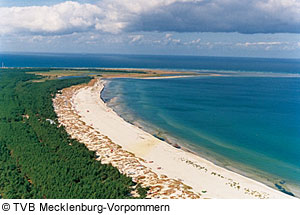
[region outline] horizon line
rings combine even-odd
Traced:
[[[67,55],[110,55],[139,56],[168,56],[177,57],[175,56],[182,57],[195,57],[222,58],[243,58],[262,59],[277,59],[296,60],[300,60],[300,57],[264,57],[256,56],[258,57],[252,56],[237,56],[207,55],[199,55],[179,54],[143,54],[135,53],[137,54],[127,53],[104,53],[84,52],[42,52],[28,51],[30,52],[24,51],[0,51],[0,54],[18,54],[22,55],[31,54],[37,55],[38,54],[48,54]]]

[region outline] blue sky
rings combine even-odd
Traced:
[[[69,1],[59,0],[50,0],[46,1],[40,0],[0,0],[0,51],[24,52],[103,53],[144,54],[161,54],[223,56],[277,57],[286,58],[300,58],[300,0],[150,0],[86,0]]]

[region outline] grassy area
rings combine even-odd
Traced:
[[[165,76],[182,75],[186,76],[187,75],[199,75],[199,74],[192,72],[183,72],[173,71],[161,70],[139,69],[94,69],[86,68],[88,69],[77,68],[79,69],[73,68],[58,69],[48,68],[40,68],[42,69],[35,68],[34,71],[30,71],[27,73],[46,77],[46,79],[52,79],[60,77],[69,76],[77,76],[81,77],[88,76],[99,76],[104,78],[125,77],[140,77],[138,78],[147,77],[156,77]]]
[[[73,68],[71,69],[41,69],[40,71],[36,71],[28,72],[30,74],[34,74],[44,76],[53,77],[72,76],[101,76],[120,75],[144,75],[149,73],[149,72],[137,70],[130,70],[110,69],[81,69],[83,68],[77,69]]]

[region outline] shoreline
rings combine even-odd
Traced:
[[[238,162],[221,155],[216,154],[212,151],[206,149],[192,142],[187,141],[184,139],[174,136],[175,134],[170,133],[148,121],[146,121],[140,118],[128,109],[124,113],[124,110],[120,109],[118,104],[118,109],[114,106],[120,102],[110,104],[110,99],[105,99],[105,96],[102,95],[105,94],[104,89],[108,86],[110,82],[114,82],[112,78],[108,79],[105,79],[105,85],[103,89],[100,94],[100,98],[104,103],[121,117],[125,121],[132,125],[137,127],[157,138],[174,147],[190,153],[205,159],[214,164],[229,171],[233,172],[263,184],[267,186],[272,189],[276,190],[293,197],[299,198],[299,186],[295,183],[287,178],[284,178],[271,173],[260,170],[250,165]],[[200,76],[172,76],[169,78],[191,78],[198,77]],[[156,77],[152,78],[150,77],[148,78],[129,78],[132,79],[164,79],[170,77]],[[210,74],[205,76],[211,76]]]
[[[104,103],[115,112],[128,123],[141,129],[155,137],[171,146],[184,151],[200,157],[205,159],[217,166],[251,179],[267,186],[272,189],[279,191],[295,198],[299,198],[299,194],[297,185],[291,184],[286,185],[285,179],[279,178],[275,175],[258,170],[250,166],[236,162],[227,158],[223,156],[217,155],[212,155],[211,152],[207,152],[205,148],[195,148],[200,146],[197,146],[192,143],[189,143],[184,140],[175,137],[171,134],[167,134],[161,135],[161,130],[154,127],[154,125],[148,122],[142,122],[142,124],[140,119],[136,124],[136,121],[132,119],[125,119],[122,115],[118,114],[118,111],[108,105],[102,97],[101,98]]]
[[[159,139],[135,126],[127,122],[106,105],[100,97],[101,93],[104,88],[104,81],[100,79],[94,79],[89,85],[70,88],[71,90],[64,89],[61,94],[54,99],[54,106],[57,113],[59,122],[66,127],[67,132],[77,139],[84,143],[90,150],[94,150],[101,160],[101,162],[108,162],[117,167],[119,171],[131,177],[143,186],[149,185],[150,189],[148,197],[153,198],[238,198],[293,198],[293,197],[271,188],[266,185],[216,165],[209,161],[193,153],[175,147],[164,141]],[[96,134],[102,134],[105,138],[101,141],[108,140],[113,144],[120,146],[123,151],[129,153],[134,153],[133,157],[141,163],[129,170],[124,167],[124,155],[118,155],[112,159],[110,157],[113,151],[106,150],[105,153],[97,153],[102,150],[100,145],[97,149],[94,143],[87,139],[85,134],[79,131],[78,121],[80,121]],[[136,168],[140,168],[158,177],[155,179],[149,177]],[[74,119],[70,116],[70,110],[77,114]],[[68,103],[64,107],[62,103]],[[160,191],[154,192],[155,188]],[[62,102],[57,100],[62,98]],[[168,189],[164,189],[167,185]],[[72,118],[72,120],[65,120]]]

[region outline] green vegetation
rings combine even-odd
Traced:
[[[37,74],[50,77],[67,76],[87,76],[91,75],[95,76],[110,75],[127,74],[125,75],[135,74],[139,74],[139,75],[143,74],[147,74],[147,72],[138,70],[133,70],[111,69],[89,69],[79,68],[81,69],[71,68],[58,69],[52,68],[36,68],[32,71],[29,71],[30,74]]]
[[[52,105],[52,99],[56,92],[61,89],[73,85],[90,81],[90,77],[58,80],[48,80],[44,82],[32,82],[31,80],[36,80],[42,78],[25,72],[33,71],[29,69],[6,69],[0,71],[0,198],[131,198],[130,193],[135,185],[130,178],[124,175],[120,174],[118,170],[110,165],[104,165],[95,160],[95,154],[87,149],[84,145],[73,139],[72,140],[62,127],[58,127],[57,118]],[[138,191],[141,197],[145,197],[145,189],[138,186]],[[51,124],[46,119],[52,119],[57,124]]]

